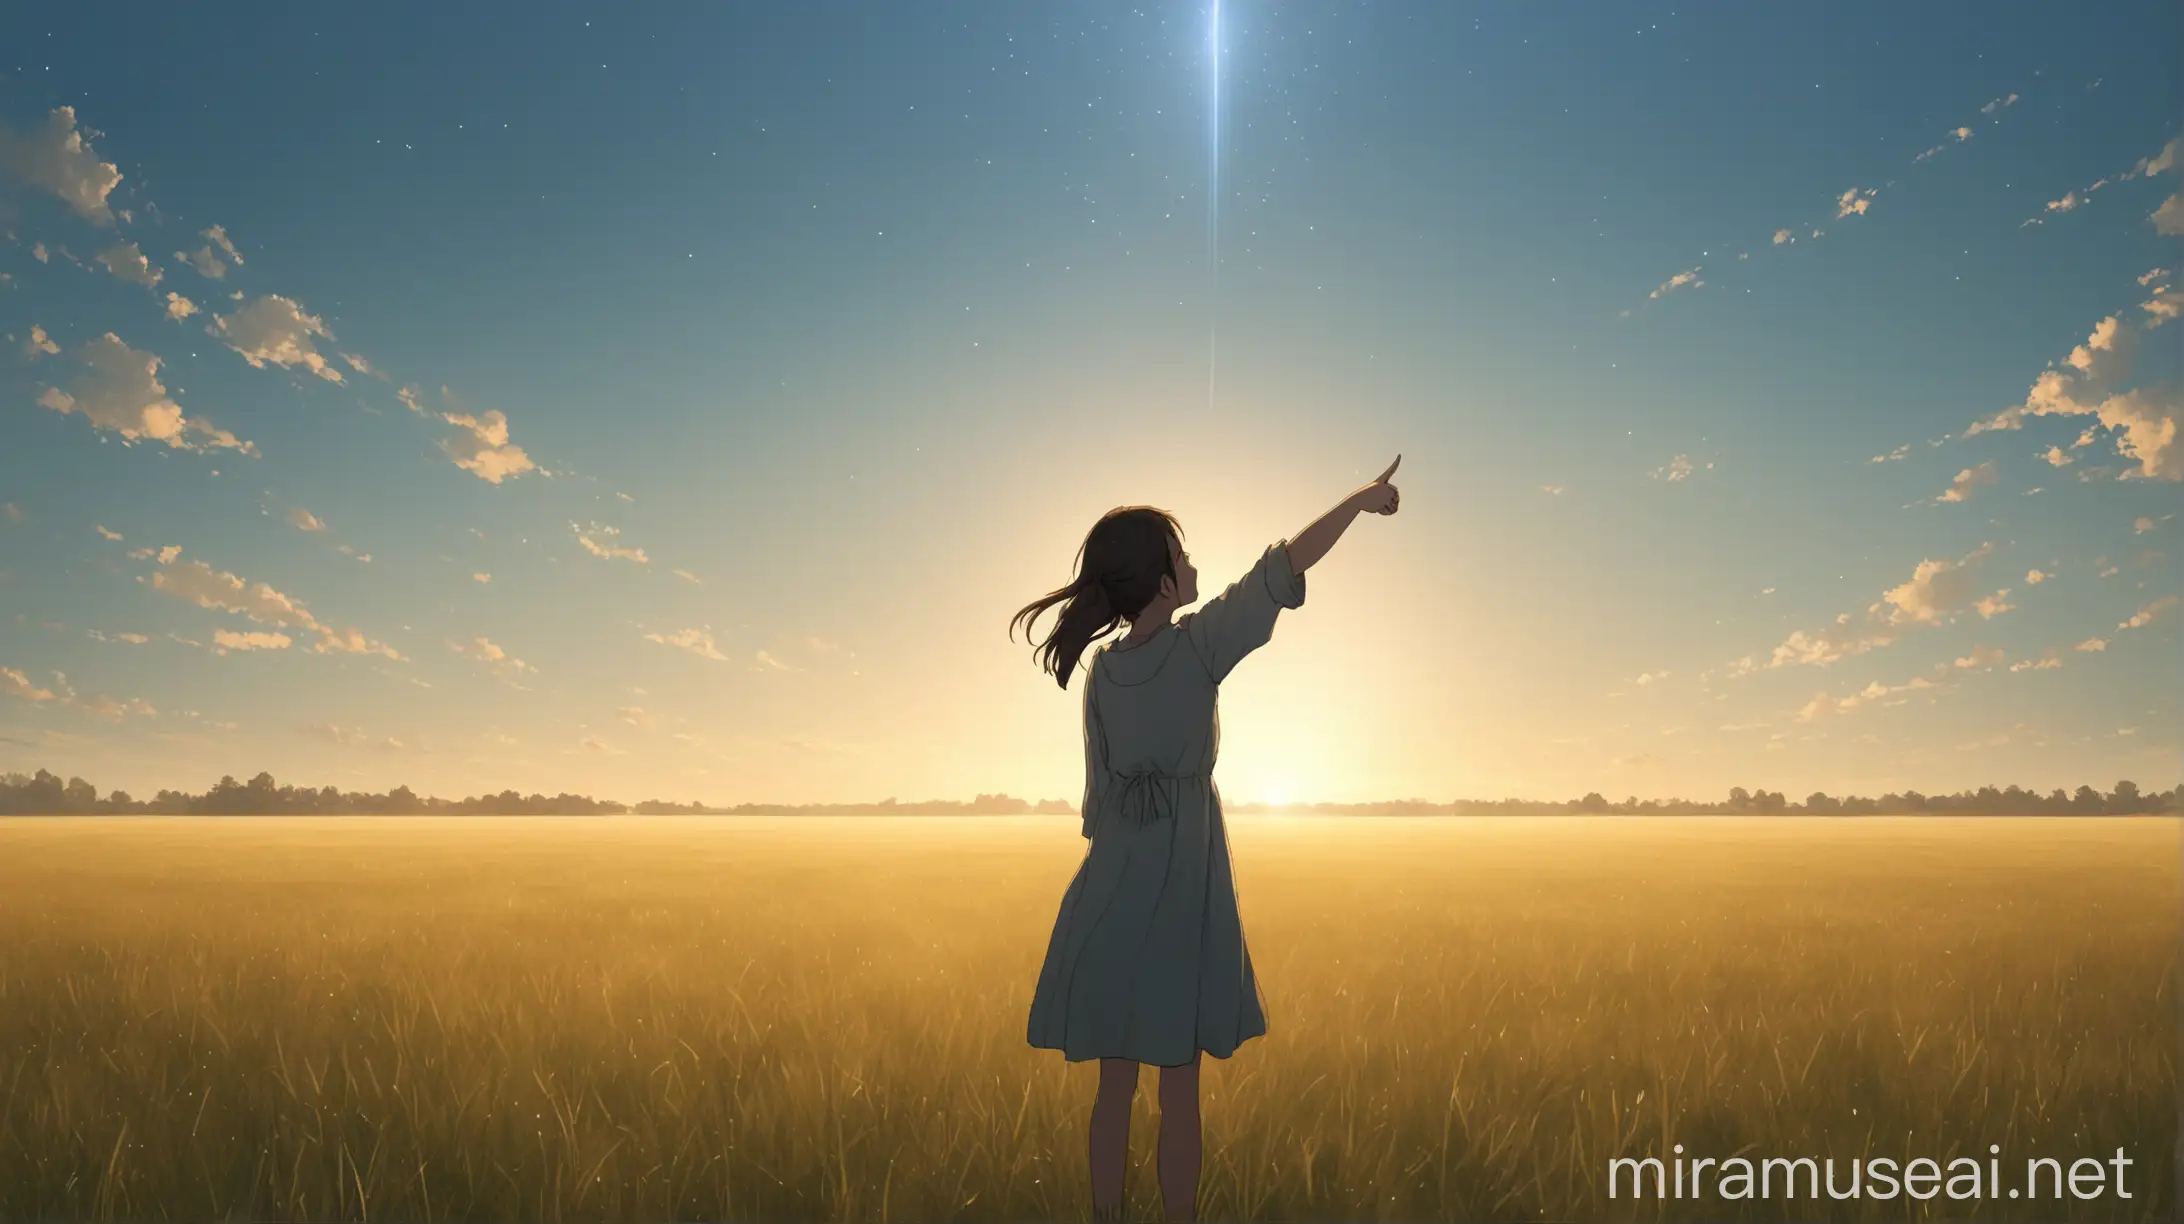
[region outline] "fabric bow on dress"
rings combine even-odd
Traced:
[[[1157,820],[1174,819],[1178,807],[1173,784],[1208,777],[1206,773],[1176,774],[1153,770],[1111,771],[1111,775],[1121,781],[1110,802],[1115,815],[1132,827],[1142,828]]]

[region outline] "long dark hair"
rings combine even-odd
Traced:
[[[1161,578],[1177,578],[1169,540],[1180,544],[1183,532],[1172,514],[1152,506],[1126,506],[1110,510],[1093,526],[1077,553],[1075,580],[1021,608],[1010,621],[1010,638],[1021,621],[1029,638],[1032,624],[1048,607],[1063,605],[1050,635],[1034,647],[1043,671],[1053,674],[1064,690],[1087,645],[1142,612],[1159,595]]]

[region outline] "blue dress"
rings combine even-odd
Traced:
[[[1202,1051],[1224,1059],[1268,1026],[1241,926],[1220,797],[1212,776],[1218,749],[1218,685],[1244,656],[1270,639],[1279,611],[1303,603],[1305,579],[1291,568],[1285,539],[1267,548],[1249,573],[1212,600],[1134,647],[1101,646],[1084,672],[1084,735],[1087,773],[1082,815],[1088,850],[1062,901],[1031,1005],[1027,1034],[1032,1047],[1061,1050],[1071,1062],[1113,1057],[1166,1066],[1187,1065]]]

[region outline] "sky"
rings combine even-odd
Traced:
[[[1157,504],[1178,516],[1208,599],[1400,454],[1401,513],[1361,518],[1308,576],[1307,599],[1223,686],[1220,784],[1232,801],[1672,796],[2177,783],[2184,200],[2184,18],[2172,3],[1518,5],[1264,2],[1167,4],[532,5],[520,22],[482,6],[242,7],[105,14],[23,5],[0,19],[0,770],[50,769],[142,794],[270,770],[284,782],[457,795],[509,788],[734,804],[1082,793],[1081,707],[1006,629],[1018,607],[1067,581],[1086,530],[1114,505]]]

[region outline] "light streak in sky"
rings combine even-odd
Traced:
[[[1210,292],[1209,299],[1208,406],[1211,412],[1215,395],[1216,348],[1218,303],[1218,219],[1220,144],[1220,0],[1211,0],[1209,51],[1211,79],[1209,126],[1208,237]]]

